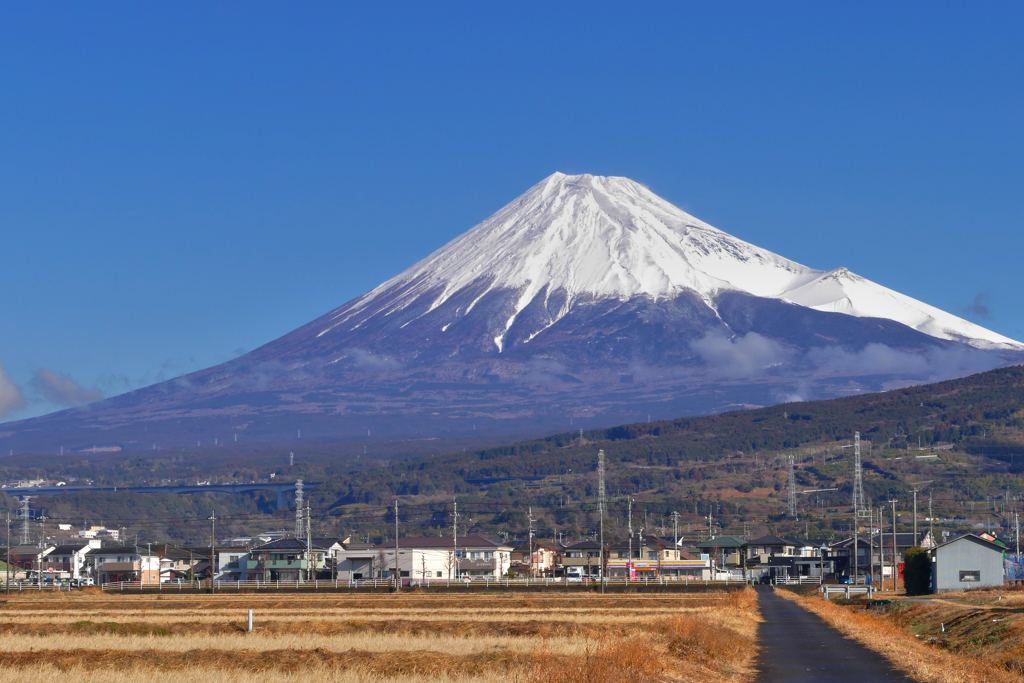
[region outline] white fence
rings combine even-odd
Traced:
[[[833,596],[838,595],[850,599],[852,595],[865,595],[870,598],[874,595],[874,587],[865,585],[825,585],[818,589],[825,599],[831,599]]]
[[[820,585],[822,582],[822,576],[800,576],[798,577],[778,577],[773,581],[777,585],[805,585],[803,584]]]
[[[560,578],[536,578],[498,579],[487,577],[465,577],[461,579],[430,579],[418,580],[402,579],[404,588],[459,587],[502,588],[525,587],[539,587],[592,588],[601,585],[599,580]],[[395,585],[394,579],[371,579],[349,580],[334,579],[330,580],[294,581],[216,581],[214,587],[215,592],[228,592],[246,590],[333,590],[371,588],[389,588]],[[735,586],[744,585],[749,582],[742,579],[709,580],[683,576],[635,579],[617,578],[610,577],[604,580],[605,587],[674,586]],[[201,582],[172,582],[166,583],[116,582],[104,583],[101,587],[103,591],[150,591],[169,592],[200,589],[210,590],[209,580]]]

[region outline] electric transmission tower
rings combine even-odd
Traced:
[[[795,517],[796,515],[796,492],[794,468],[794,457],[791,453],[789,457],[788,500],[789,512],[790,516]]]
[[[303,480],[297,479],[295,485],[295,505],[296,515],[295,538],[300,539],[304,538],[303,509],[304,496],[303,489]]]
[[[31,540],[30,525],[31,512],[29,496],[24,496],[21,501],[21,507],[18,512],[18,515],[21,519],[21,545],[29,545]]]
[[[866,500],[863,487],[861,446],[860,441],[860,436],[859,432],[855,432],[854,453],[855,457],[854,470],[853,504],[855,513],[859,517],[863,517],[867,516]]]

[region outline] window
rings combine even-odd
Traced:
[[[959,572],[959,581],[964,582],[980,582],[980,570],[963,570]]]
[[[437,570],[436,575],[440,579],[443,575],[442,571],[438,571]]]
[[[653,552],[649,551],[648,554],[648,559],[651,560],[656,560],[657,558],[657,552]]]

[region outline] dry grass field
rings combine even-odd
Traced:
[[[459,596],[421,593],[362,596],[313,595],[129,596],[80,593],[15,597],[0,606],[0,683],[37,679],[76,683],[95,680],[98,672],[106,682],[202,680],[207,683],[265,680],[267,673],[287,681],[314,674],[317,681],[402,683],[427,680],[471,683],[497,681],[557,683],[584,680],[593,683],[620,681],[749,681],[756,652],[756,632],[759,619],[755,592],[749,590],[701,594],[624,594],[594,595],[505,593]],[[255,632],[246,633],[246,610],[255,610]]]

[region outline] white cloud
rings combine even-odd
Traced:
[[[703,337],[692,342],[690,346],[693,351],[702,357],[715,374],[728,377],[738,377],[751,376],[784,362],[790,355],[783,345],[755,332],[729,339],[715,332],[710,332]]]
[[[57,373],[41,367],[35,374],[32,380],[32,386],[37,391],[47,400],[53,403],[65,406],[76,406],[96,401],[103,398],[101,393],[93,389],[87,389],[83,387],[67,375]]]
[[[24,408],[26,404],[24,398],[21,388],[12,381],[4,369],[2,363],[0,363],[0,418],[5,418],[10,412]]]

